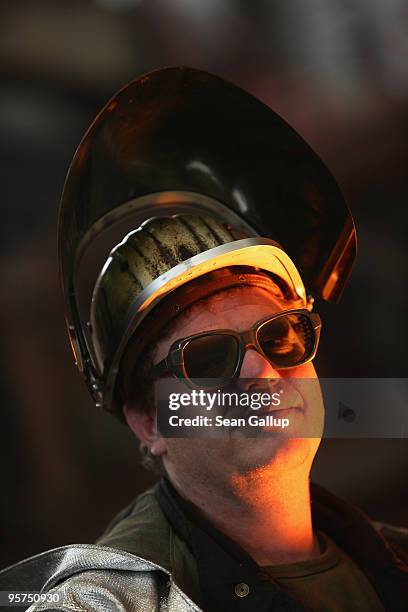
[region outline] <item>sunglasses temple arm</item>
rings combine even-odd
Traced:
[[[153,370],[154,376],[159,377],[165,374],[169,371],[169,366],[167,361],[167,357],[160,362],[154,366]]]

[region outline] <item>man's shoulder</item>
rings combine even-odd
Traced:
[[[172,531],[169,523],[162,511],[155,495],[156,485],[141,494],[113,518],[101,536],[96,540],[96,544],[126,551],[130,553],[147,559],[170,570],[171,566],[170,551],[173,542]]]
[[[58,602],[47,602],[35,604],[29,611],[92,610],[124,609],[134,612],[150,609],[186,611],[199,610],[190,597],[184,592],[185,562],[189,561],[188,566],[193,566],[184,543],[175,536],[161,510],[153,487],[141,494],[115,516],[105,531],[95,544],[82,544],[65,546],[43,552],[0,571],[0,590],[21,589],[58,595]],[[162,607],[166,601],[167,608]]]
[[[159,571],[139,571],[135,573],[126,571],[88,570],[74,575],[62,583],[47,592],[49,602],[34,604],[26,612],[78,612],[78,610],[87,610],[87,612],[100,612],[100,610],[126,610],[126,612],[146,612],[147,610],[187,612],[202,612],[186,594],[177,587],[168,575]]]
[[[115,570],[97,570],[93,569],[79,572],[73,575],[57,586],[47,591],[47,601],[32,605],[26,612],[65,611],[87,610],[91,612],[101,610],[125,609],[129,612],[143,612],[150,609],[159,609],[159,584],[161,574],[147,571],[141,571],[134,573]]]
[[[32,612],[66,612],[84,610],[91,612],[122,609],[132,612],[143,612],[147,610],[161,610],[183,612],[191,612],[200,610],[186,594],[179,587],[166,569],[147,560],[124,551],[96,545],[79,544],[49,550],[22,561],[0,572],[0,590],[20,590],[43,593],[45,601],[33,604],[28,610]]]
[[[326,489],[315,483],[311,483],[313,521],[315,525],[332,538],[336,543],[341,548],[362,566],[371,568],[371,573],[381,566],[392,568],[392,570],[402,571],[406,577],[408,560],[408,529],[381,522],[372,521],[364,512],[349,502],[335,495]]]
[[[98,542],[103,539],[114,530],[119,525],[133,517],[137,516],[139,525],[152,520],[157,520],[160,515],[160,510],[155,496],[156,484],[137,495],[130,503],[116,514],[110,521],[104,531],[98,539]]]

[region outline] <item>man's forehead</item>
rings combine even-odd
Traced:
[[[205,310],[223,310],[243,304],[251,304],[255,301],[259,300],[260,296],[265,299],[285,301],[285,295],[281,287],[270,278],[268,278],[268,288],[252,285],[246,285],[227,287],[205,297],[192,304],[185,312],[178,315],[181,317],[185,314],[190,315],[192,311],[199,312]]]
[[[173,329],[180,329],[189,326],[207,321],[209,325],[217,322],[218,315],[223,315],[229,319],[233,318],[235,313],[239,313],[240,318],[245,318],[243,313],[247,312],[249,317],[259,311],[261,317],[270,313],[278,312],[292,307],[290,303],[284,300],[283,294],[278,285],[276,293],[259,287],[247,286],[237,287],[216,293],[192,305],[189,309],[182,313],[174,321],[174,325]]]
[[[279,285],[270,278],[268,278],[268,286],[266,287],[251,285],[246,285],[231,287],[216,293],[208,297],[208,301],[210,305],[216,303],[228,303],[229,301],[250,302],[257,299],[261,296],[267,299],[274,300],[284,301],[288,299],[283,290]]]

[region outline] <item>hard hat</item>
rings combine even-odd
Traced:
[[[231,224],[222,224],[216,217],[181,214],[170,217],[156,217],[145,222],[137,230],[130,232],[120,244],[113,249],[97,280],[93,293],[91,309],[91,325],[95,362],[105,381],[102,400],[106,409],[118,412],[114,390],[117,372],[126,347],[137,329],[151,311],[170,293],[177,295],[175,290],[198,278],[204,286],[199,295],[214,293],[216,289],[240,285],[248,275],[233,272],[249,266],[271,273],[282,281],[292,297],[307,306],[306,294],[301,277],[291,259],[277,243],[267,238],[251,237],[242,238],[242,232],[235,232]],[[157,335],[156,310],[147,327],[150,335]],[[214,288],[213,272],[221,269],[232,270],[232,275],[218,277]],[[163,308],[161,308],[160,323],[163,324]],[[138,337],[135,345],[142,347]]]
[[[129,340],[141,322],[160,300],[186,282],[220,268],[231,266],[252,266],[277,275],[305,302],[307,290],[324,299],[337,301],[347,281],[356,253],[355,229],[350,212],[331,174],[318,157],[295,131],[273,111],[243,90],[213,75],[189,68],[177,67],[155,71],[127,85],[101,111],[85,135],[74,157],[65,183],[60,212],[59,235],[60,266],[69,334],[77,365],[84,376],[97,404],[113,411],[115,385],[120,361]]]

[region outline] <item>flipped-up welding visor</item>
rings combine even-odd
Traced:
[[[277,259],[284,273],[286,256],[294,269],[288,276],[297,283],[300,276],[307,291],[326,300],[337,301],[347,281],[356,253],[356,238],[352,216],[331,173],[304,140],[280,117],[264,104],[238,87],[208,73],[184,67],[157,70],[127,85],[108,102],[87,131],[74,156],[65,184],[60,211],[59,234],[60,268],[69,334],[76,361],[96,401],[109,409],[121,357],[136,326],[134,314],[128,312],[119,326],[107,318],[104,322],[107,341],[101,351],[91,323],[91,301],[113,249],[149,219],[174,218],[180,215],[217,219],[229,232],[233,227],[233,238],[219,242],[225,266],[235,265],[225,253],[239,250],[232,240],[242,241],[240,247],[262,247],[275,248]],[[257,266],[253,249],[251,257],[238,259],[235,264]],[[195,267],[188,252],[184,260],[185,272]],[[155,287],[163,286],[163,278],[158,274]],[[152,290],[145,286],[152,307]],[[103,284],[109,288],[109,273]]]

